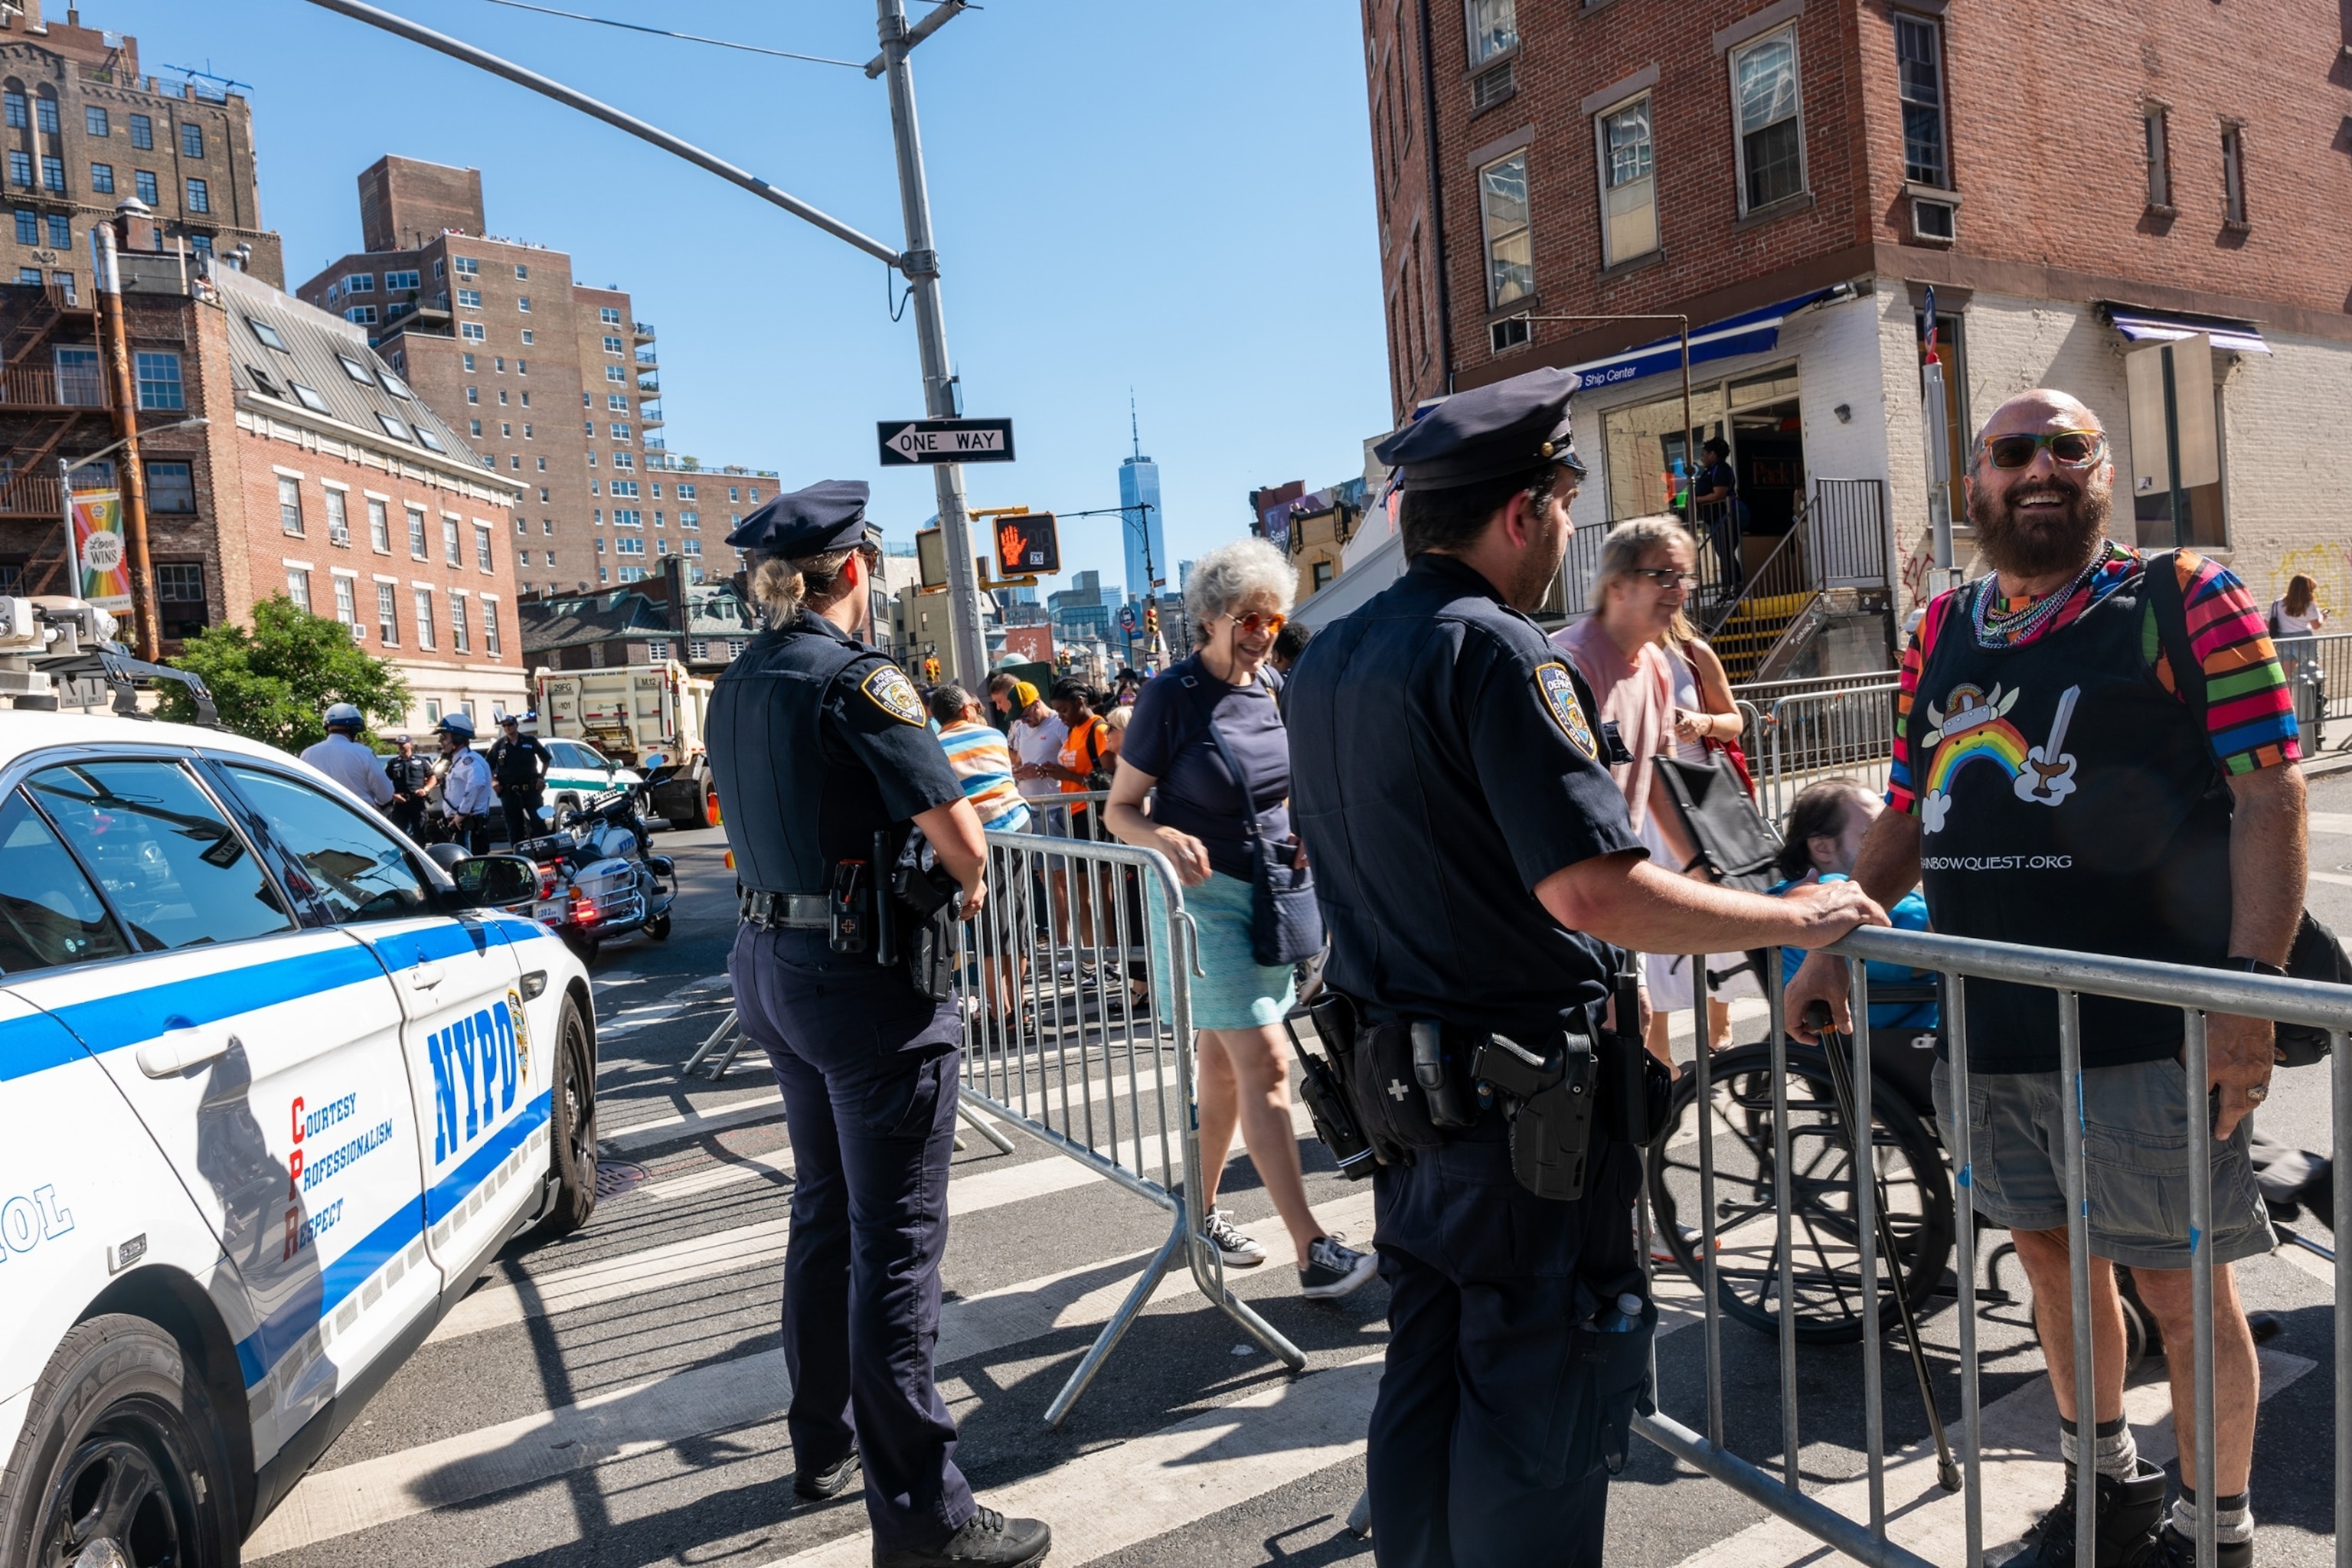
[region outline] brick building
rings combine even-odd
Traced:
[[[673,555],[717,576],[734,571],[719,497],[732,489],[735,516],[775,493],[773,471],[733,467],[717,469],[667,453],[655,328],[638,320],[628,291],[578,282],[568,253],[487,235],[480,173],[387,155],[358,176],[363,250],[339,258],[295,292],[366,329],[381,353],[505,477],[521,486],[521,503],[509,521],[522,590],[548,596],[580,595],[645,579]]]
[[[123,255],[123,296],[142,436],[151,550],[167,657],[196,628],[251,621],[255,603],[276,594],[350,626],[356,643],[398,667],[415,699],[407,725],[425,729],[446,710],[467,710],[483,724],[493,711],[527,705],[511,556],[501,537],[514,495],[366,344],[363,332],[228,266],[206,262],[184,278],[179,260],[132,248]],[[95,313],[47,287],[0,286],[1,380],[9,389],[0,428],[0,592],[66,593],[57,460],[103,449],[116,436],[110,393],[98,369]],[[114,489],[121,476],[110,458],[78,470],[76,489]],[[197,416],[209,422],[199,429],[162,428]]]
[[[62,23],[45,20],[43,0],[16,0],[0,9],[0,152],[5,152],[8,220],[0,229],[8,280],[47,283],[70,297],[91,287],[89,224],[112,217],[119,202],[136,198],[160,220],[147,237],[160,249],[228,254],[247,246],[247,268],[274,285],[283,282],[280,237],[261,227],[249,101],[239,93],[202,91],[194,79],[174,88],[142,75],[136,37],[82,26],[77,10],[68,9]]]
[[[1395,417],[1430,398],[1549,363],[1580,369],[1576,440],[1594,466],[1574,511],[1587,528],[1665,506],[1697,441],[1723,436],[1750,510],[1746,571],[1805,555],[1804,588],[1888,586],[1927,531],[1931,500],[1919,348],[1926,289],[1937,292],[1949,418],[1937,439],[1958,468],[1968,432],[2010,393],[2047,383],[2084,396],[2108,426],[2123,496],[2132,493],[2131,414],[2122,355],[2137,342],[2212,333],[2221,480],[2191,495],[2190,539],[2232,563],[2265,601],[2297,570],[2314,573],[2330,606],[2352,602],[2352,551],[2336,499],[2352,483],[2352,456],[2291,412],[2338,406],[2352,362],[2351,268],[2337,239],[2352,223],[2342,128],[2352,69],[2343,16],[2321,0],[2287,0],[2255,26],[2208,0],[1958,7],[1936,0],[1722,0],[1667,9],[1599,0],[1562,6],[1504,0],[1366,0],[1366,61]],[[1694,333],[1692,433],[1683,430],[1678,351],[1661,346],[1662,323],[1547,321],[1548,317],[1686,312]],[[2118,499],[2117,535],[2169,545],[2173,529],[2163,496]],[[2027,35],[2097,40],[2089,48],[2019,49]],[[1886,540],[1866,562],[1851,558],[1872,532]]]

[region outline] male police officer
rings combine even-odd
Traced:
[[[514,846],[539,836],[541,826],[539,813],[543,804],[543,782],[552,758],[535,736],[521,733],[520,714],[506,713],[499,716],[500,737],[489,749],[488,761],[509,844]]]
[[[1295,820],[1311,855],[1331,939],[1328,984],[1355,1001],[1365,1036],[1419,1027],[1444,1047],[1424,1089],[1411,1065],[1371,1086],[1373,1100],[1410,1101],[1423,1131],[1462,1121],[1376,1173],[1377,1236],[1393,1333],[1368,1440],[1377,1558],[1385,1565],[1598,1564],[1602,1536],[1606,1448],[1622,1445],[1655,1313],[1643,1303],[1629,1210],[1640,1173],[1637,1151],[1591,1127],[1580,1199],[1539,1195],[1515,1175],[1543,1122],[1534,1103],[1497,1090],[1507,1054],[1475,1055],[1496,1035],[1559,1075],[1588,1048],[1622,956],[1607,943],[1682,953],[1822,944],[1884,913],[1845,884],[1780,900],[1716,889],[1647,864],[1610,777],[1589,694],[1528,616],[1560,573],[1580,463],[1569,442],[1572,373],[1547,369],[1451,397],[1379,451],[1402,472],[1405,577],[1307,646],[1287,688]]]
[[[357,706],[346,702],[331,705],[324,716],[327,736],[302,752],[299,757],[379,809],[389,806],[395,791],[374,752],[357,739],[365,721]]]
[[[1034,1564],[1051,1544],[1046,1526],[977,1506],[952,1458],[956,1432],[932,1378],[958,1086],[957,1010],[919,985],[904,954],[913,942],[890,940],[890,878],[914,826],[960,887],[966,916],[984,900],[982,834],[905,674],[862,642],[881,548],[865,521],[866,484],[828,480],[776,499],[747,518],[727,542],[750,552],[750,590],[768,626],[717,679],[709,705],[708,752],[741,888],[743,918],[729,963],[742,1028],[768,1053],[782,1089],[795,1163],[782,1310],[798,1495],[810,1500],[837,1495],[862,1457],[877,1565]]]

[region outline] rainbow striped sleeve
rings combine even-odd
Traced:
[[[939,738],[955,774],[984,828],[1018,831],[1027,826],[1028,811],[1012,774],[1012,758],[1004,738],[988,725],[964,721],[943,729]]]
[[[2184,550],[2175,554],[2191,651],[2198,659],[2205,689],[2209,741],[2216,760],[2232,776],[2300,760],[2302,753],[2291,694],[2261,614],[2242,582],[2227,567]],[[2173,670],[2159,648],[2155,671],[2167,690],[2179,691]]]
[[[1903,657],[1900,669],[1886,804],[1890,809],[1916,815],[1917,807],[1912,779],[1907,721],[1915,703],[1927,654],[1955,603],[1955,592],[1948,592],[1931,602]]]

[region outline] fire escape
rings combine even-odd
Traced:
[[[76,303],[50,285],[0,285],[0,560],[13,556],[24,562],[22,594],[72,594],[77,588],[65,581],[64,503],[56,459],[102,447],[111,437],[111,400],[99,346],[95,308]]]

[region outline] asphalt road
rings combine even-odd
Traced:
[[[595,965],[601,1036],[600,1119],[610,1190],[590,1227],[557,1244],[517,1244],[391,1383],[248,1547],[248,1559],[328,1568],[379,1564],[765,1565],[867,1561],[856,1494],[814,1508],[793,1499],[777,1321],[790,1152],[771,1077],[754,1055],[719,1083],[679,1068],[728,1012],[724,956],[735,925],[719,833],[662,836],[688,889],[667,943],[631,936],[607,944]],[[1224,1201],[1275,1246],[1266,1267],[1232,1276],[1236,1289],[1308,1354],[1308,1375],[1292,1378],[1186,1285],[1165,1287],[1058,1432],[1042,1414],[1166,1229],[1162,1211],[1022,1136],[1009,1157],[973,1135],[954,1168],[940,1379],[962,1430],[959,1457],[982,1500],[1055,1523],[1055,1566],[1369,1563],[1371,1549],[1341,1528],[1363,1481],[1361,1432],[1385,1338],[1383,1286],[1330,1306],[1300,1301],[1271,1207],[1244,1159],[1230,1171]],[[2263,1564],[2332,1563],[2329,1272],[2322,1259],[2291,1245],[2241,1268],[2249,1306],[2282,1314],[2285,1331],[2269,1346],[2253,1500]],[[1634,1568],[1820,1562],[1818,1547],[1723,1486],[1640,1441],[1611,1496],[1608,1562]],[[1980,1324],[1989,1544],[2010,1541],[2059,1490],[2054,1424],[2022,1301],[1988,1304]],[[1864,1518],[1864,1351],[1851,1344],[1799,1347],[1800,1464],[1807,1491]],[[1959,1503],[1934,1488],[1927,1420],[1906,1362],[1891,1343],[1882,1363],[1893,1531],[1937,1563],[1960,1563]],[[1728,1320],[1719,1330],[1725,1435],[1732,1449],[1777,1476],[1782,1462],[1778,1343]],[[1662,1274],[1661,1406],[1689,1427],[1706,1428],[1706,1331],[1693,1287]],[[2315,782],[2312,906],[2340,931],[2352,931],[2352,774]],[[2325,1068],[2288,1072],[2263,1116],[2272,1134],[2322,1152],[2331,1148]],[[1310,1195],[1326,1223],[1363,1241],[1370,1232],[1370,1191],[1339,1178],[1318,1143],[1305,1140]],[[1942,1419],[1958,1421],[1957,1311],[1942,1299],[1924,1327]],[[2136,1380],[2131,1404],[2144,1452],[2171,1458],[2160,1362]]]

